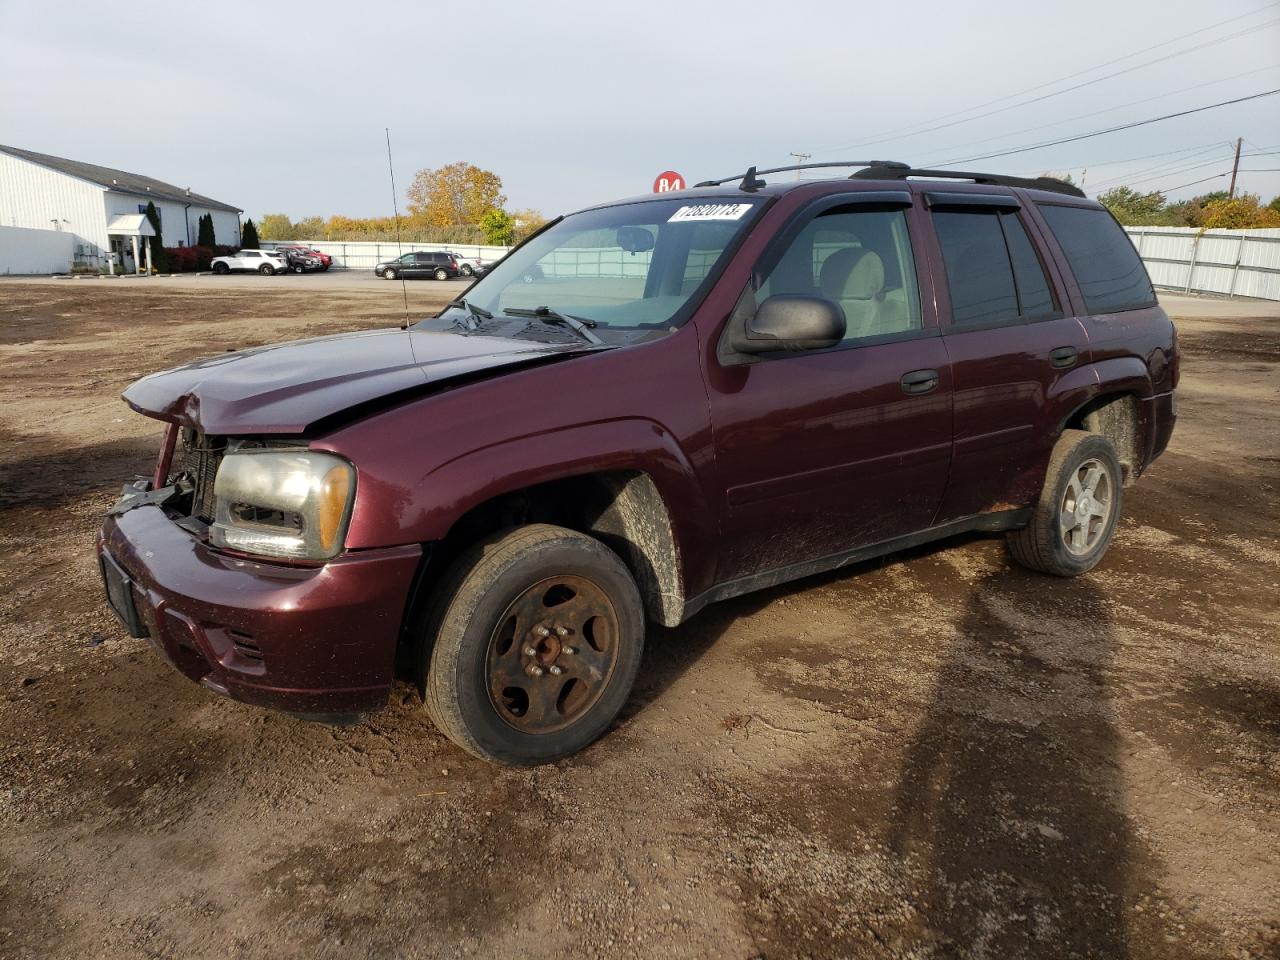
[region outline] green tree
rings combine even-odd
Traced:
[[[1163,221],[1162,217],[1165,207],[1165,198],[1162,193],[1156,192],[1141,194],[1128,187],[1117,187],[1099,195],[1097,199],[1108,208],[1120,223],[1127,225],[1152,225]]]
[[[461,161],[435,169],[422,169],[417,172],[407,192],[409,203],[410,218],[423,225],[441,227],[479,224],[488,211],[502,208],[507,198],[502,193],[502,180],[494,173]]]
[[[1272,210],[1280,214],[1280,195],[1278,195],[1272,199],[1268,205],[1268,209]]]
[[[216,245],[215,233],[212,214],[210,213],[200,216],[198,223],[198,228],[197,245],[203,247],[212,247]]]
[[[167,255],[164,251],[160,216],[157,209],[152,201],[148,201],[145,210],[145,215],[154,230],[154,236],[150,238],[150,262],[159,272],[167,272]]]
[[[278,241],[298,239],[295,226],[287,215],[280,213],[273,213],[264,215],[259,226],[258,232],[262,239]]]
[[[258,248],[260,244],[259,235],[255,224],[251,217],[244,222],[241,232],[241,247],[245,249],[254,249]]]
[[[494,208],[486,212],[481,219],[480,224],[485,236],[486,243],[493,245],[511,245],[514,241],[515,224],[513,218],[502,209]]]

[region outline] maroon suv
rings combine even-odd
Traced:
[[[926,171],[881,162],[840,180],[765,183],[762,171],[675,192],[598,206],[551,222],[434,318],[407,328],[322,338],[228,354],[141,379],[123,394],[131,408],[169,424],[152,480],[131,485],[106,520],[97,546],[110,603],[134,636],[147,637],[188,678],[247,703],[324,717],[373,710],[385,702],[397,667],[413,672],[434,722],[464,749],[504,764],[542,763],[580,749],[602,734],[629,696],[649,621],[674,627],[711,602],[964,531],[1006,532],[1015,561],[1045,573],[1070,576],[1092,569],[1108,546],[1121,508],[1122,488],[1165,449],[1175,422],[1176,335],[1127,236],[1104,208],[1063,182]]]

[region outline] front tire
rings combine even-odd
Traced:
[[[537,523],[494,534],[461,556],[444,579],[428,625],[420,664],[425,706],[438,728],[459,746],[480,758],[507,765],[532,765],[554,761],[583,749],[604,732],[627,700],[639,666],[644,640],[644,614],[635,582],[619,557],[596,539],[564,528]]]
[[[212,272],[217,275],[226,275],[231,271],[227,263],[219,262],[212,265]]]
[[[397,271],[391,268],[387,268],[382,275],[385,280],[395,280],[397,277]]]
[[[461,274],[466,277],[470,277],[474,275],[474,271],[472,267],[464,264],[460,269]]]
[[[1105,437],[1083,431],[1066,430],[1059,439],[1051,456],[1042,493],[1027,527],[1009,533],[1007,539],[1011,555],[1017,563],[1030,569],[1057,576],[1076,576],[1093,568],[1101,559],[1112,540],[1122,505],[1122,470],[1113,446]]]

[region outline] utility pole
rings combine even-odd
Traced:
[[[803,163],[810,159],[813,155],[805,153],[791,152],[788,155],[794,158],[800,163]],[[800,181],[802,171],[796,169],[796,179]]]
[[[1234,199],[1239,162],[1241,151],[1242,137],[1238,137],[1236,143],[1234,159],[1229,190],[1229,199]]]

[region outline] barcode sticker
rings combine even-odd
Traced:
[[[684,206],[679,209],[669,218],[668,222],[681,222],[723,220],[738,220],[754,206],[749,203],[715,203],[704,204]]]

